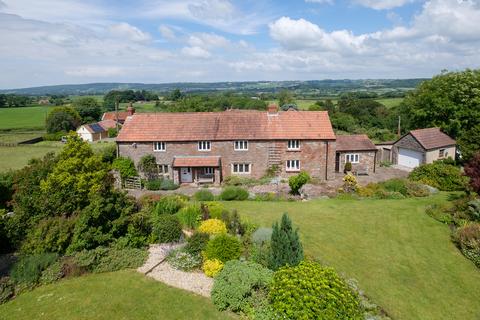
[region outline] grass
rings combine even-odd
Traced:
[[[29,145],[21,145],[14,147],[6,147],[0,146],[0,172],[19,169],[27,165],[29,160],[33,158],[40,158],[49,152],[59,152],[62,148],[64,144],[60,142],[52,141],[43,141],[38,143]],[[97,143],[90,144],[94,151],[100,151],[112,143],[97,142]]]
[[[46,133],[42,131],[29,131],[27,132],[18,132],[0,133],[0,143],[17,143],[28,140],[43,136]]]
[[[38,129],[43,130],[45,127],[45,122],[46,116],[49,111],[52,107],[46,106],[31,106],[33,107],[11,108],[0,108],[0,130],[21,129]]]
[[[0,307],[0,319],[14,319],[18,320],[45,319],[52,320],[59,319],[64,320],[75,319],[104,320],[117,319],[160,319],[164,320],[183,319],[227,319],[228,315],[217,311],[209,299],[174,288],[165,285],[131,270],[126,270],[112,273],[96,274],[65,280],[55,284],[41,287],[29,292],[22,294],[12,301]]]
[[[449,229],[425,214],[424,209],[428,204],[446,202],[446,194],[441,194],[430,197],[399,200],[345,200],[335,199],[304,202],[230,202],[224,203],[231,209],[237,209],[240,214],[261,225],[268,226],[280,219],[283,212],[288,212],[295,225],[299,227],[306,254],[319,259],[325,264],[332,266],[346,277],[357,279],[361,288],[378,304],[382,306],[394,319],[449,319],[480,319],[480,271],[457,250],[450,240]]]

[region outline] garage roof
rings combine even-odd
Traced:
[[[429,128],[413,130],[409,132],[422,146],[426,150],[455,145],[456,141],[440,130],[440,128],[435,127]]]

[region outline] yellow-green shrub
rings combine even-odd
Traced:
[[[210,260],[205,260],[202,267],[203,272],[209,277],[213,277],[217,274],[222,270],[224,265],[220,260],[216,259],[212,259]]]
[[[226,210],[224,205],[220,202],[214,201],[209,201],[211,202],[207,202],[206,204],[208,208],[210,216],[210,218],[221,219],[222,215],[222,213]]]
[[[227,233],[227,229],[225,223],[222,221],[218,219],[209,219],[204,221],[199,225],[198,231],[202,233],[206,233],[210,235],[214,235],[223,234]]]

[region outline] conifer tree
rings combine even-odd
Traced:
[[[269,258],[268,260],[269,268],[273,270],[277,270],[284,265],[295,266],[299,264],[303,259],[303,248],[298,235],[298,229],[293,231],[292,223],[287,213],[284,213],[279,226],[277,222],[273,226],[273,230],[271,238],[271,244]]]

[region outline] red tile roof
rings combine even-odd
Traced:
[[[336,142],[336,151],[372,151],[377,150],[375,145],[373,143],[368,137],[368,136],[364,134],[358,135],[338,135]]]
[[[280,112],[269,115],[266,111],[243,110],[231,110],[226,112],[170,113],[147,113],[135,114],[127,119],[117,138],[118,142],[153,141],[164,141],[235,140],[265,140],[286,139],[313,140],[336,139],[330,121],[327,111],[310,111]]]
[[[430,128],[413,130],[409,132],[426,150],[455,145],[456,141],[444,133],[439,128],[433,127],[435,128]]]
[[[115,121],[116,117],[116,112],[105,112],[102,117],[102,120],[111,120]],[[130,114],[129,112],[125,111],[119,111],[118,114],[118,121],[125,121],[126,119]]]
[[[199,156],[195,157],[175,157],[173,163],[173,167],[218,167],[220,164],[220,157],[216,156]]]
[[[111,128],[116,128],[116,121],[112,120],[103,120],[97,123],[104,128],[106,130],[110,129]]]

